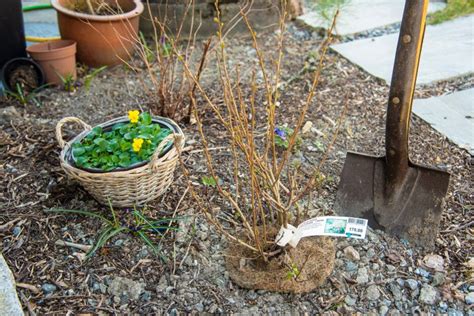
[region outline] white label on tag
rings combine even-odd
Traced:
[[[279,246],[284,246],[289,243],[292,247],[296,247],[301,238],[312,236],[325,236],[344,237],[360,239],[364,239],[366,235],[368,221],[366,219],[349,217],[327,216],[323,216],[310,219],[302,223],[296,228],[290,225],[289,224],[287,229],[282,227],[277,237],[276,242]]]
[[[280,246],[285,246],[294,236],[295,230],[296,232],[296,227],[293,226],[289,224],[288,223],[287,228],[281,227],[279,233],[277,234],[275,242]]]

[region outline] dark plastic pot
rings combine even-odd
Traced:
[[[0,68],[11,59],[19,57],[26,57],[25,44],[26,46],[23,23],[22,6],[21,1],[15,0],[0,0],[0,41],[1,45],[0,54]]]
[[[75,164],[75,159],[71,147],[67,152],[65,157],[69,163],[79,169],[87,171],[93,173],[104,173],[113,172],[124,171],[143,166],[149,162],[148,160],[133,164],[126,168],[118,168],[108,171],[103,171],[102,169],[94,168],[86,168],[80,167]],[[152,122],[161,126],[161,127],[169,129],[176,133],[180,133],[179,127],[175,125],[175,123],[170,120],[166,118],[158,117],[153,117]],[[129,119],[125,117],[121,120],[110,123],[107,122],[102,124],[97,125],[96,127],[102,127],[104,131],[110,131],[114,125],[122,123],[128,123]],[[164,156],[172,147],[174,143],[169,143],[162,151],[159,157]],[[87,131],[79,135],[75,142],[79,142],[87,136],[91,132]]]
[[[23,88],[26,92],[30,92],[44,85],[45,83],[45,77],[42,69],[36,62],[28,58],[22,57],[20,58],[16,58],[9,61],[4,65],[0,74],[0,79],[6,89],[15,92],[17,91],[16,84],[19,83],[23,83]]]

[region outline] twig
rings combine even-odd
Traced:
[[[203,52],[201,58],[200,64],[196,75],[196,79],[199,81],[203,70],[206,58],[211,42],[212,38],[209,38],[207,42],[204,45]],[[193,82],[193,86],[190,93],[191,97],[191,101],[189,107],[188,113],[186,118],[189,124],[191,122],[192,112],[193,112],[194,104],[193,100],[195,100],[196,82]]]
[[[67,246],[79,249],[85,252],[88,252],[92,247],[92,246],[80,244],[70,242],[61,240],[57,240],[55,243],[56,245],[63,246]]]
[[[39,294],[41,292],[38,288],[33,285],[25,283],[20,283],[16,282],[16,286],[22,288],[24,288],[29,290],[36,294]]]

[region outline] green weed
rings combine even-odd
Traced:
[[[474,0],[447,0],[447,6],[442,10],[429,15],[428,20],[428,24],[438,24],[461,16],[468,15],[474,13]]]
[[[181,218],[165,218],[157,220],[145,217],[142,211],[136,209],[128,210],[124,217],[120,217],[111,205],[109,205],[110,212],[109,216],[104,216],[99,213],[81,210],[72,210],[60,208],[53,208],[46,211],[63,214],[81,215],[100,220],[102,223],[102,227],[98,234],[94,243],[86,255],[86,260],[91,257],[111,239],[115,236],[121,233],[127,233],[137,237],[143,241],[152,250],[154,254],[159,256],[164,262],[168,261],[167,257],[163,255],[158,245],[154,243],[150,237],[150,233],[156,234],[162,238],[167,230],[177,231],[179,229],[170,225],[175,221]]]

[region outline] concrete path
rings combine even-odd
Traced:
[[[471,15],[440,24],[427,26],[426,31],[417,82],[419,84],[427,84],[460,76],[474,72],[474,15]],[[336,51],[374,76],[381,78],[390,83],[398,37],[398,33],[374,38],[363,39],[331,46],[332,49]]]
[[[0,315],[11,316],[24,316],[21,305],[17,295],[15,282],[14,277],[1,253],[0,254]]]
[[[434,97],[426,99],[418,99],[414,101],[413,112],[418,116],[431,125],[435,129],[446,136],[460,147],[468,150],[470,154],[474,156],[474,88],[456,92],[455,93],[439,97]]]
[[[344,4],[340,9],[340,13],[337,21],[335,33],[339,35],[348,35],[358,33],[372,29],[381,27],[396,23],[401,21],[405,0],[347,0],[347,4]],[[328,28],[330,21],[322,17],[320,12],[318,12],[313,10],[299,17],[298,21],[312,28]],[[429,8],[430,13],[444,8],[446,4],[441,2],[431,2]]]

